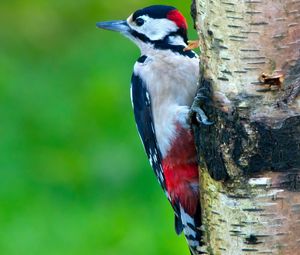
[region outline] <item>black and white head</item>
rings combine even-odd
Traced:
[[[148,47],[153,47],[157,49],[168,49],[174,47],[185,47],[187,43],[187,23],[183,15],[174,7],[161,5],[154,5],[136,11],[127,18],[127,20],[123,20],[103,22],[98,22],[96,27],[119,32],[130,39],[142,50]]]

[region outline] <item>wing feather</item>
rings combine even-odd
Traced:
[[[151,104],[151,97],[147,89],[146,85],[141,78],[137,75],[133,74],[131,82],[131,93],[132,107],[133,105],[135,119],[140,137],[144,146],[147,155],[151,165],[158,180],[168,199],[172,206],[175,213],[175,229],[178,234],[182,232],[183,228],[181,221],[180,211],[180,207],[177,201],[172,201],[166,187],[166,181],[162,165],[162,156],[160,151],[158,145],[156,137]]]
[[[144,83],[140,77],[134,74],[133,74],[131,82],[131,98],[134,111],[135,120],[137,125],[138,131],[145,149],[147,155],[151,165],[160,184],[165,192],[167,192],[166,187],[165,177],[163,173],[162,164],[162,156],[158,146],[156,138],[154,125],[151,104],[151,98],[149,93]]]

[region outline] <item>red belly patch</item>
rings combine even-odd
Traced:
[[[177,136],[173,143],[172,142],[171,148],[167,155],[163,160],[163,166],[167,189],[171,197],[173,204],[177,201],[181,204],[187,213],[194,215],[196,211],[199,200],[198,182],[199,184],[198,166],[196,158],[196,152],[193,135],[191,130],[187,130],[177,126]]]

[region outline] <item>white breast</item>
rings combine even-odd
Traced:
[[[150,55],[148,52],[148,59],[143,63],[136,63],[134,68],[136,74],[140,76],[144,81],[151,96],[153,117],[157,141],[163,157],[166,155],[170,148],[171,142],[175,136],[176,128],[176,122],[181,122],[182,114],[177,114],[183,109],[187,109],[191,105],[197,89],[199,77],[199,62],[198,58],[191,58],[176,54],[169,51],[154,50]]]

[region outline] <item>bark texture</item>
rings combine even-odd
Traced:
[[[300,253],[300,76],[300,0],[194,0],[192,7],[192,13],[201,43],[201,67],[203,74],[200,80],[200,93],[207,97],[200,105],[215,124],[210,126],[199,125],[195,122],[194,129],[199,156],[200,186],[205,249],[208,254],[236,255],[243,254],[275,254],[296,255]]]

